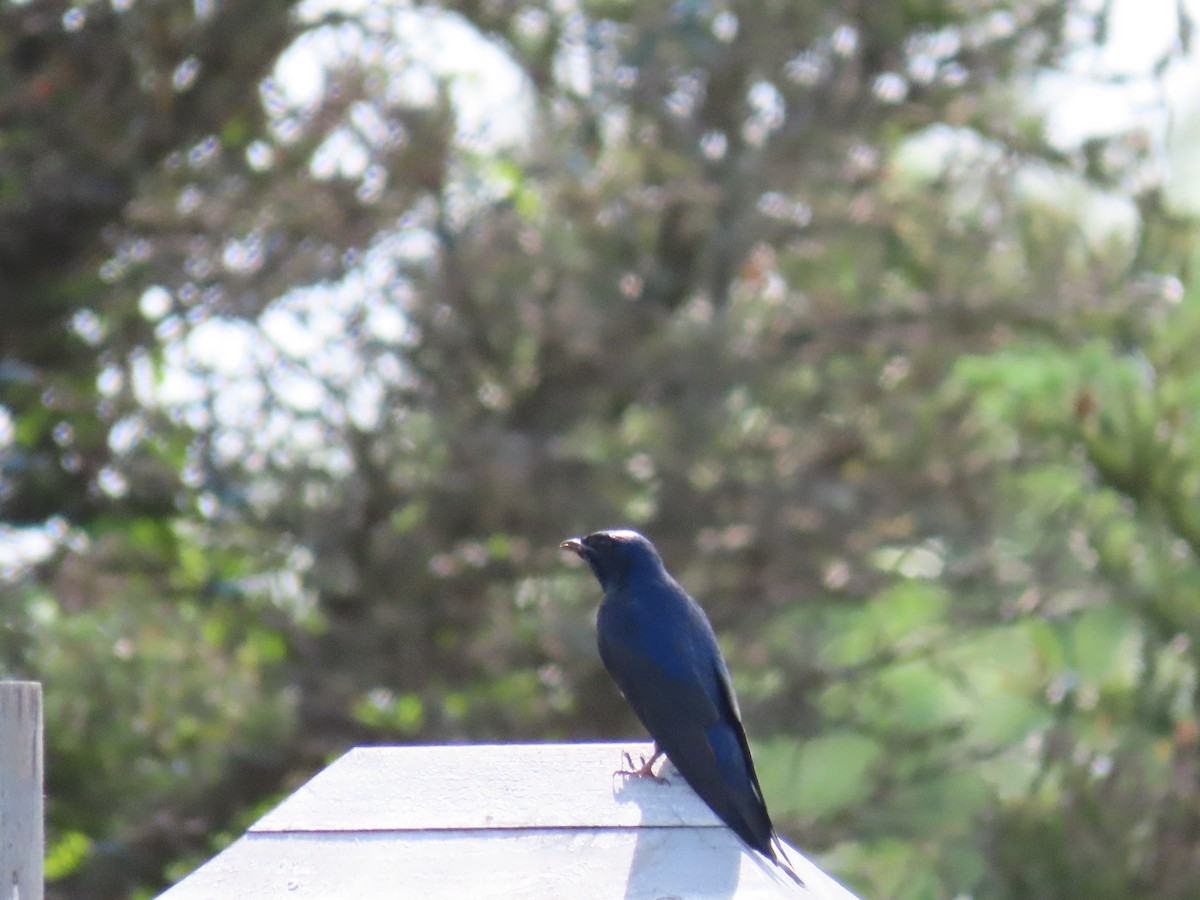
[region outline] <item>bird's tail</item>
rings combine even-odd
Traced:
[[[795,871],[791,862],[787,855],[782,842],[777,835],[772,835],[772,860],[776,865],[782,871],[797,885],[801,887],[806,887],[805,883]]]

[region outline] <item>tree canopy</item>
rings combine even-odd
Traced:
[[[639,734],[594,652],[595,584],[556,549],[568,535],[624,524],[647,532],[720,633],[779,830],[865,897],[1192,898],[1200,891],[1200,502],[1200,295],[1191,280],[1196,222],[1172,197],[1161,132],[1102,121],[1081,141],[1054,137],[1055,80],[1110,42],[1111,4],[1040,0],[382,3],[0,0],[0,661],[0,675],[40,679],[46,687],[50,897],[147,897],[209,856],[333,755],[356,743],[595,739]],[[1153,85],[1189,54],[1194,23],[1180,4],[1174,43],[1144,77]]]

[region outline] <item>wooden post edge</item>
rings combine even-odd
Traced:
[[[43,744],[42,689],[38,682],[0,681],[0,900],[42,900],[44,895],[43,876],[44,838],[43,811]]]

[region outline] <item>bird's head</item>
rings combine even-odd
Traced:
[[[573,551],[588,563],[604,590],[621,585],[635,571],[657,572],[662,568],[662,562],[656,550],[649,540],[639,533],[628,528],[595,532],[584,537],[571,538],[560,544],[561,548]]]

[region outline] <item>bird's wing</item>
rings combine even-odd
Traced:
[[[652,737],[687,782],[710,807],[745,843],[773,859],[772,831],[726,672],[718,654],[708,661],[709,669],[699,660],[700,670],[668,671],[662,663],[636,645],[624,642],[601,630],[599,642],[601,657],[613,678]]]
[[[757,776],[729,674],[723,660],[719,656],[713,666],[720,720],[706,730],[710,745],[725,769],[738,772],[745,780],[736,797],[738,811],[755,840],[747,842],[760,849],[769,857],[776,858],[772,842],[774,830]]]
[[[700,728],[718,718],[716,706],[699,683],[692,684],[668,675],[660,661],[639,649],[601,630],[598,641],[601,659],[614,681],[650,734],[665,750],[667,745],[660,737],[681,730],[689,720]]]

